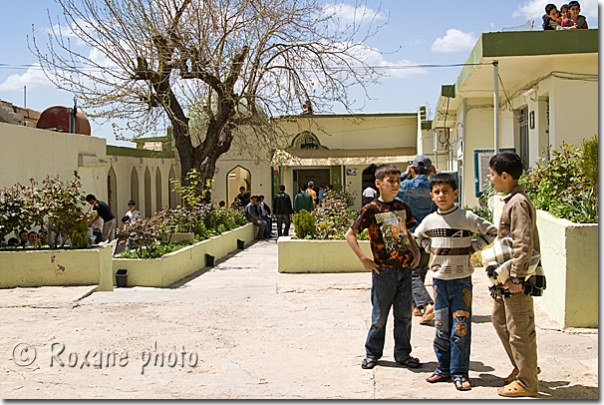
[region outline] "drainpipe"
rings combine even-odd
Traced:
[[[498,61],[493,61],[493,65],[494,69],[493,68],[494,80],[494,154],[499,154],[499,112],[498,101],[499,97],[498,78]]]

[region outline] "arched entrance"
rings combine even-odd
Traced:
[[[375,185],[375,172],[377,168],[376,164],[371,164],[371,165],[363,170],[362,175],[362,187],[359,194],[362,199],[362,193],[367,187],[371,187],[380,193]]]
[[[111,211],[116,213],[118,209],[117,186],[117,176],[112,166],[108,173],[107,181],[108,193],[107,192],[108,198],[108,203]]]
[[[162,202],[162,178],[161,174],[160,169],[158,166],[156,169],[156,210],[159,210],[158,211],[163,209]]]
[[[145,205],[144,203],[145,210],[144,217],[151,217],[152,213],[152,208],[151,201],[152,203],[151,186],[151,177],[149,168],[148,167],[145,169],[144,180],[144,185]]]
[[[169,206],[171,209],[175,209],[180,203],[180,197],[177,192],[176,194],[173,190],[173,186],[170,180],[177,179],[173,166],[171,166],[169,173],[168,181],[169,199]]]
[[[138,206],[141,207],[139,197],[139,182],[137,170],[134,166],[131,172],[131,188],[130,186],[131,192],[130,199],[133,199]]]
[[[239,189],[241,186],[245,187],[246,191],[251,192],[251,175],[250,171],[241,166],[237,166],[227,173],[227,192],[226,199],[227,206],[230,206],[235,198],[239,193]]]

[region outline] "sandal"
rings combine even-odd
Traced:
[[[395,361],[399,364],[406,367],[411,368],[417,368],[421,366],[420,360],[418,358],[410,357],[402,361]]]
[[[498,389],[497,391],[498,395],[506,397],[534,397],[538,396],[538,391],[530,391],[521,386],[517,381],[514,381],[509,384],[505,386]]]
[[[447,382],[451,380],[451,376],[449,375],[445,375],[434,372],[430,377],[426,378],[426,381],[430,383],[445,382]]]
[[[455,386],[456,389],[460,391],[467,391],[471,390],[471,387],[467,378],[462,376],[458,376],[453,378],[453,382]]]
[[[511,372],[509,376],[503,379],[504,384],[509,384],[514,381],[515,381],[519,373],[519,372],[518,368],[514,367],[513,371]],[[540,374],[541,370],[540,367],[537,367],[537,374]]]
[[[364,369],[370,369],[374,368],[377,364],[377,360],[372,358],[365,358],[362,362],[361,367]]]

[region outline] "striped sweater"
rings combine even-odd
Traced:
[[[415,230],[414,234],[419,245],[432,255],[432,260],[430,266],[433,278],[449,280],[464,278],[472,274],[474,270],[470,263],[469,256],[474,252],[482,249],[497,237],[497,229],[494,225],[470,211],[455,206],[451,209],[446,211],[439,210],[427,216]],[[476,233],[480,237],[473,241],[472,237]]]

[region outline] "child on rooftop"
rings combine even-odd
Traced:
[[[579,2],[573,0],[568,3],[570,15],[570,17],[562,21],[562,26],[571,29],[589,29],[585,17],[579,14],[581,10]]]

